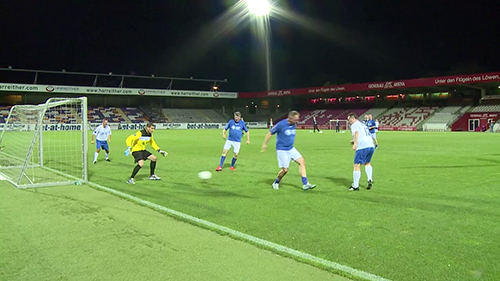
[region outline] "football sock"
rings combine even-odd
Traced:
[[[131,176],[131,178],[135,178],[136,175],[142,167],[138,165],[135,166],[137,167],[135,167]]]
[[[156,166],[156,162],[151,162],[150,167],[150,175],[154,175]]]
[[[307,177],[301,177],[303,185],[306,185],[308,182]]]
[[[372,166],[365,166],[365,171],[369,182],[370,181],[372,180],[372,174],[373,170]]]
[[[105,158],[108,159],[109,157],[109,153],[105,153]]]
[[[233,157],[232,159],[231,166],[232,167],[234,167],[235,164],[237,160],[238,159]]]
[[[276,178],[274,182],[275,183],[280,183],[280,179],[278,178]]]
[[[98,157],[98,154],[100,153],[96,152],[94,154],[94,161],[93,159],[94,163],[97,159]]]
[[[226,156],[221,156],[220,161],[219,167],[220,165],[222,167],[224,162],[226,158]]]
[[[359,182],[361,175],[361,171],[353,171],[353,186],[354,188],[358,188],[359,186]]]

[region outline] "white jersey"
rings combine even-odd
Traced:
[[[379,123],[377,120],[375,123],[376,129],[375,127],[375,132],[378,132],[379,130],[378,131]]]
[[[357,131],[359,135],[358,138],[358,143],[357,150],[358,150],[366,148],[374,148],[374,146],[372,138],[366,125],[362,123],[359,120],[357,121],[351,125],[351,130],[353,138],[355,134]]]
[[[102,126],[104,125],[100,125],[94,130],[93,135],[97,137],[95,138],[99,141],[107,141],[109,136],[111,135],[111,130],[109,125],[108,125],[105,127]]]

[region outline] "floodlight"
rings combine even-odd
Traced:
[[[246,3],[249,11],[256,16],[264,16],[269,14],[271,7],[271,6],[268,0],[247,0],[245,1]]]

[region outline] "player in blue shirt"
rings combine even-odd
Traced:
[[[272,185],[273,189],[279,189],[279,184],[282,179],[287,173],[289,169],[290,161],[292,160],[299,164],[299,172],[302,178],[303,188],[304,191],[312,189],[316,187],[316,185],[309,183],[307,177],[306,172],[305,161],[299,151],[294,147],[294,143],[296,132],[296,125],[300,119],[300,113],[296,111],[291,111],[288,116],[288,118],[276,123],[274,127],[266,134],[262,147],[261,152],[264,152],[267,148],[267,144],[273,134],[277,134],[276,145],[276,149],[279,168],[281,169]]]
[[[348,115],[348,120],[351,125],[351,130],[353,138],[352,142],[353,146],[352,148],[356,151],[355,155],[353,173],[353,183],[349,190],[352,191],[359,191],[359,182],[361,175],[360,167],[362,164],[365,165],[365,171],[368,178],[368,182],[367,189],[371,189],[373,184],[372,174],[373,170],[371,164],[371,159],[373,155],[374,151],[374,145],[371,136],[367,127],[361,122],[357,119],[357,115],[353,113]]]
[[[366,125],[368,128],[371,136],[375,145],[375,148],[378,148],[378,142],[376,136],[376,130],[378,129],[378,125],[377,125],[375,120],[373,120],[373,116],[370,114],[369,113],[368,118]]]
[[[226,131],[229,130],[229,135],[224,145],[219,165],[216,169],[216,171],[222,171],[223,164],[226,158],[226,154],[231,147],[233,147],[233,153],[234,153],[231,164],[230,170],[234,171],[235,170],[234,166],[237,160],[238,154],[240,149],[241,139],[244,131],[246,132],[247,140],[247,144],[250,144],[250,135],[245,123],[242,119],[240,112],[234,112],[234,118],[229,121],[224,128],[222,133],[223,135],[223,139],[226,139]]]

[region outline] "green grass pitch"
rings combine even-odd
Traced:
[[[500,223],[498,169],[500,162],[500,154],[497,150],[499,135],[486,133],[379,132],[380,147],[373,158],[375,184],[373,190],[366,190],[366,176],[362,169],[361,192],[347,192],[352,178],[353,152],[349,143],[350,135],[325,131],[322,135],[299,129],[295,145],[306,159],[309,181],[319,186],[314,190],[303,193],[297,167],[294,163],[278,190],[272,190],[271,185],[278,170],[273,138],[266,153],[261,153],[260,149],[266,130],[251,130],[251,145],[242,145],[235,172],[228,170],[231,159],[229,154],[222,172],[215,173],[224,141],[219,130],[159,130],[155,132],[156,142],[170,154],[165,158],[159,156],[157,172],[162,181],[148,181],[149,163],[137,174],[136,185],[125,184],[134,166],[133,157],[124,157],[125,139],[133,131],[114,131],[111,144],[111,162],[105,162],[102,151],[97,164],[90,164],[89,176],[91,181],[188,214],[264,239],[329,260],[394,280],[500,280]],[[206,182],[197,179],[197,172],[211,170],[214,177]],[[89,140],[89,163],[92,163],[94,147]]]
[[[297,167],[294,163],[277,191],[270,186],[278,170],[273,138],[266,153],[261,153],[260,149],[266,130],[251,130],[251,145],[242,145],[235,172],[228,170],[231,158],[229,153],[222,172],[215,172],[224,142],[220,130],[157,130],[154,135],[161,148],[170,153],[166,158],[159,157],[156,173],[163,179],[155,182],[148,180],[149,162],[138,174],[135,185],[125,184],[134,166],[132,157],[124,157],[125,139],[132,131],[113,131],[111,147],[111,163],[104,162],[104,154],[100,155],[98,162],[90,167],[90,181],[119,190],[149,201],[261,238],[390,279],[403,280],[460,280],[475,279],[500,280],[500,268],[497,263],[500,257],[500,218],[498,172],[500,154],[497,149],[499,134],[472,133],[379,132],[380,147],[373,158],[375,184],[373,190],[366,190],[366,176],[362,168],[361,191],[352,193],[347,190],[351,182],[353,154],[350,144],[350,133],[338,134],[331,131],[313,134],[306,130],[298,131],[295,145],[305,158],[309,181],[319,186],[314,190],[303,193]],[[197,178],[197,172],[211,170],[214,177],[205,183]],[[91,147],[89,157],[94,155]]]

